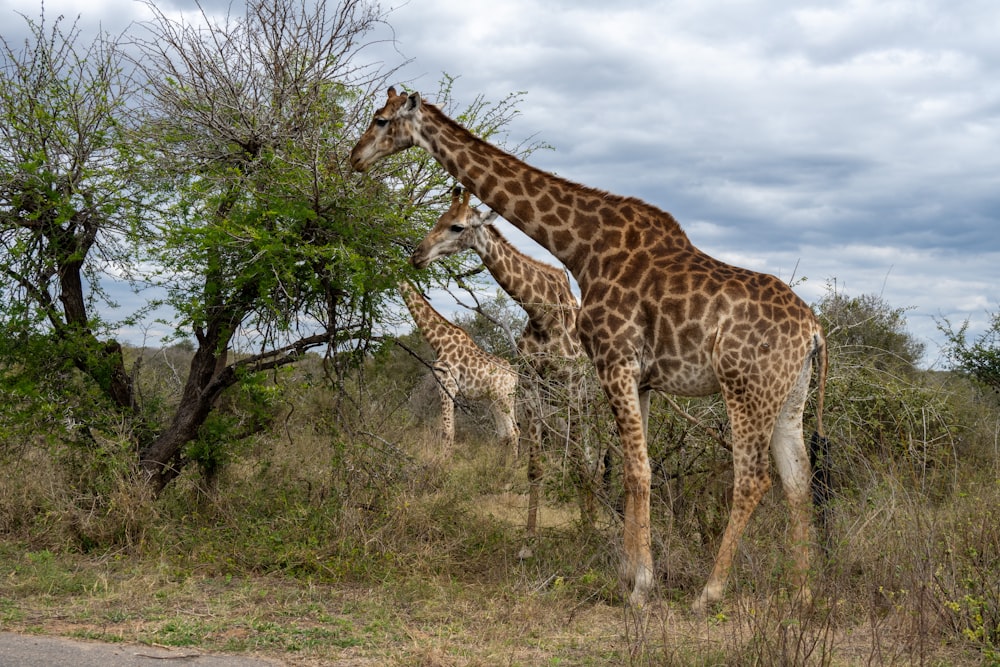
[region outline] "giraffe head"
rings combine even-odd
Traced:
[[[417,128],[422,101],[418,93],[401,93],[397,94],[394,87],[389,87],[387,103],[376,112],[370,125],[352,150],[350,157],[351,166],[356,171],[364,172],[380,159],[413,146],[418,133]]]
[[[424,268],[437,259],[474,247],[477,235],[484,226],[492,223],[498,217],[494,211],[481,212],[469,206],[470,193],[457,186],[453,189],[451,206],[439,219],[415,250],[411,257],[412,264],[417,268]]]

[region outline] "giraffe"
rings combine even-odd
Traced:
[[[594,451],[584,452],[579,430],[580,420],[571,413],[573,398],[578,403],[582,395],[582,361],[586,358],[577,334],[576,321],[579,305],[564,270],[534,259],[519,251],[491,224],[497,216],[493,211],[481,212],[469,206],[470,193],[459,186],[453,189],[451,205],[412,253],[411,260],[415,268],[425,268],[437,259],[470,249],[476,252],[499,285],[527,313],[527,323],[517,342],[519,355],[531,369],[521,377],[525,422],[530,430],[528,449],[529,502],[526,526],[527,542],[518,555],[522,558],[530,558],[536,537],[541,475],[540,452],[543,443],[565,437],[579,480],[581,518],[585,525],[593,525],[596,512],[595,490],[601,470]]]
[[[432,367],[438,383],[441,405],[440,431],[445,447],[450,448],[454,443],[454,403],[460,395],[472,400],[484,400],[488,403],[506,453],[516,449],[519,437],[519,430],[515,415],[515,397],[518,378],[514,368],[506,361],[482,350],[463,329],[450,322],[437,312],[409,282],[403,281],[397,285],[405,303],[422,334],[437,354]]]
[[[650,467],[646,443],[650,390],[695,397],[721,392],[730,418],[734,472],[732,508],[709,579],[692,606],[700,614],[722,597],[738,543],[755,508],[771,486],[769,450],[778,472],[791,514],[789,541],[794,553],[793,583],[800,603],[809,603],[808,571],[812,547],[811,467],[803,436],[804,409],[815,364],[817,377],[816,438],[822,438],[822,411],[827,362],[825,338],[814,312],[784,283],[774,276],[726,264],[696,248],[672,215],[645,202],[577,184],[534,167],[480,139],[415,93],[398,93],[390,87],[387,99],[351,152],[351,166],[361,172],[385,156],[417,145],[426,150],[458,181],[499,214],[551,252],[575,277],[582,291],[577,331],[611,405],[621,441],[625,503],[623,526],[623,577],[630,586],[629,604],[641,608],[654,585],[650,527]]]

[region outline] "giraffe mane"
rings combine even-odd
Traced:
[[[687,239],[686,233],[674,217],[666,211],[637,197],[612,193],[608,191],[582,184],[525,163],[505,150],[479,137],[446,114],[436,105],[421,99],[420,105],[424,112],[433,114],[435,123],[449,126],[453,131],[463,135],[466,142],[482,146],[484,151],[501,153],[510,159],[521,163],[518,168],[531,172],[541,178],[555,181],[564,187],[580,192],[588,196],[603,200],[617,206],[629,205],[646,212],[646,218],[657,221],[662,224],[664,230]]]

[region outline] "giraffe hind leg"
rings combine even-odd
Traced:
[[[438,386],[441,406],[440,435],[443,447],[447,450],[453,449],[454,444],[455,430],[454,411],[455,407],[454,403],[458,390],[458,385],[447,368],[435,366],[433,370],[438,382]]]
[[[771,442],[771,449],[790,511],[790,547],[794,555],[793,583],[800,601],[807,604],[811,598],[807,580],[813,541],[811,516],[813,512],[810,457],[803,438],[803,416],[808,390],[811,368],[808,360],[784,404],[777,420]]]
[[[810,468],[802,432],[802,421],[809,380],[808,363],[796,380],[775,418],[765,419],[763,415],[756,415],[757,428],[749,427],[755,419],[747,419],[738,405],[730,409],[734,438],[733,444],[734,472],[733,507],[712,573],[702,593],[693,606],[695,612],[704,613],[710,604],[721,599],[739,541],[753,512],[772,484],[768,473],[769,451],[773,456],[791,512],[790,538],[794,556],[793,580],[799,600],[807,603],[810,598],[807,579],[811,548],[810,522],[811,508]]]
[[[771,485],[768,468],[766,439],[741,439],[747,451],[741,453],[734,423],[734,485],[732,495],[732,507],[729,518],[711,574],[700,595],[691,607],[697,614],[704,614],[710,605],[721,600],[738,545],[752,514]]]

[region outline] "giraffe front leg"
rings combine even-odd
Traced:
[[[526,542],[522,547],[518,554],[519,559],[527,559],[533,557],[533,548],[537,538],[537,517],[538,513],[540,488],[542,476],[541,455],[541,445],[542,429],[539,412],[531,402],[537,399],[537,395],[529,393],[525,406],[525,417],[528,428],[528,460],[527,464],[528,492],[528,507],[526,525]]]
[[[458,389],[457,384],[448,371],[435,368],[435,374],[438,380],[438,384],[441,407],[440,436],[443,447],[448,450],[452,449],[454,445],[455,427],[454,416],[454,402]]]
[[[623,474],[625,497],[624,532],[624,580],[633,586],[628,601],[633,606],[642,606],[646,601],[654,582],[651,548],[650,507],[651,475],[645,436],[645,412],[648,399],[648,392],[639,393],[636,379],[637,371],[627,365],[597,370],[615,417],[622,444]]]
[[[624,537],[625,559],[625,580],[631,582],[632,588],[629,598],[629,604],[636,607],[643,606],[653,586],[653,572],[650,531],[650,470],[645,452],[645,443],[643,442],[641,460],[626,453],[624,457],[625,497]],[[634,446],[626,445],[623,437],[623,449],[627,450]]]

